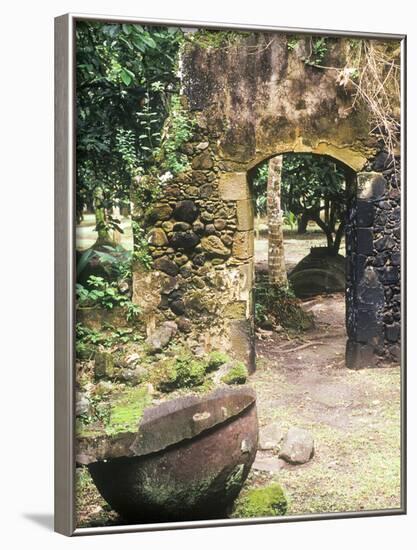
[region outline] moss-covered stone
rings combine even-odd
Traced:
[[[162,360],[154,370],[151,381],[156,384],[157,389],[164,392],[168,392],[181,388],[189,388],[203,385],[205,381],[205,376],[207,368],[207,364],[205,361],[195,358],[190,352],[184,351],[174,357]]]
[[[222,377],[221,381],[229,385],[241,384],[245,384],[247,380],[248,376],[248,371],[246,366],[241,362],[239,361],[234,364],[226,374]]]
[[[150,404],[151,397],[146,386],[128,387],[120,393],[103,396],[102,399],[95,399],[93,405],[93,412],[89,418],[89,422],[77,422],[76,430],[78,437],[98,437],[104,435],[109,435],[109,436],[136,431],[140,420],[146,407]]]
[[[253,488],[246,491],[239,496],[234,508],[233,517],[238,518],[271,517],[285,515],[287,510],[287,500],[283,491],[280,485],[275,482],[267,486],[259,488]]]

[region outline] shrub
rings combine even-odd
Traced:
[[[230,358],[226,353],[219,351],[212,351],[209,355],[207,363],[207,370],[210,371],[218,369],[220,366],[228,362],[230,362]]]

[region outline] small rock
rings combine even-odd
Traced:
[[[77,392],[76,395],[76,416],[80,416],[89,412],[90,406],[90,402],[86,395],[85,394],[81,392]]]
[[[212,168],[213,164],[209,151],[207,149],[195,157],[194,158],[192,162],[192,166],[193,170],[208,170]]]
[[[143,367],[139,366],[133,369],[122,369],[118,377],[121,381],[133,386],[139,384],[144,378],[147,374],[147,370]]]
[[[195,247],[199,242],[199,238],[193,231],[189,230],[182,232],[175,232],[172,236],[170,242],[173,248],[177,249],[179,248],[186,249],[190,249]]]
[[[161,271],[171,276],[173,276],[177,275],[179,270],[177,265],[171,260],[165,256],[163,256],[154,261],[153,268]]]
[[[129,365],[138,361],[140,357],[138,353],[134,353],[126,357],[126,364]]]
[[[129,292],[130,288],[130,287],[127,281],[123,280],[121,281],[119,281],[117,285],[119,290],[121,294],[126,294]]]
[[[284,439],[281,450],[279,454],[279,457],[292,464],[302,464],[308,462],[314,454],[314,440],[312,434],[307,430],[295,427],[289,429]]]
[[[149,347],[150,351],[154,352],[162,350],[168,344],[172,337],[176,334],[178,327],[176,323],[172,321],[166,321],[161,325],[146,339],[146,343]]]
[[[154,228],[149,232],[147,237],[147,241],[150,245],[157,246],[164,246],[168,244],[168,240],[166,235],[163,229],[159,228]]]
[[[189,223],[193,223],[197,219],[199,212],[198,208],[194,201],[190,200],[179,201],[176,206],[173,215],[176,220]]]
[[[276,473],[285,468],[285,461],[274,456],[269,456],[261,455],[259,452],[256,457],[252,467],[254,470],[263,471],[271,473]]]
[[[205,150],[209,146],[209,142],[200,142],[196,147],[197,150],[201,151]]]
[[[114,359],[111,353],[98,351],[95,355],[94,366],[94,374],[96,379],[105,378],[109,378],[113,376],[114,372]]]
[[[222,256],[230,256],[230,251],[217,236],[211,235],[202,239],[201,244],[203,250],[209,254],[217,255]]]
[[[284,433],[281,427],[276,423],[272,423],[259,430],[259,439],[258,448],[261,450],[272,450],[278,447],[284,436]]]

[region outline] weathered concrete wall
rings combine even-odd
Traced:
[[[181,149],[189,158],[189,168],[165,184],[162,196],[146,218],[150,250],[154,260],[154,270],[146,275],[139,270],[134,274],[135,300],[144,306],[150,333],[164,319],[174,320],[190,345],[198,343],[206,349],[225,348],[254,368],[253,283],[254,279],[253,208],[248,171],[263,160],[284,152],[310,152],[332,156],[359,174],[358,196],[353,200],[349,228],[348,328],[349,340],[347,357],[350,366],[361,366],[366,362],[373,363],[397,342],[399,224],[397,182],[388,176],[380,160],[382,145],[369,135],[366,113],[351,109],[352,99],[337,81],[337,71],[311,67],[304,62],[311,44],[309,36],[300,40],[294,50],[288,50],[286,35],[251,33],[237,43],[215,48],[200,44],[198,38],[184,48],[181,61],[184,104],[195,123],[193,138]],[[341,67],[344,60],[344,40],[331,40],[325,65]],[[385,184],[376,197],[372,182],[383,180]],[[393,328],[383,330],[381,323],[389,321]],[[361,214],[369,209],[373,212],[365,220]],[[369,331],[369,318],[376,327]]]

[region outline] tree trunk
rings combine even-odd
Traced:
[[[268,263],[269,279],[270,283],[280,286],[287,286],[288,283],[285,263],[283,237],[283,217],[281,207],[281,186],[282,156],[273,157],[269,162],[269,166],[267,188],[267,207],[268,229]]]
[[[110,244],[111,243],[106,221],[107,221],[106,211],[103,203],[104,197],[103,192],[101,188],[96,188],[94,195],[94,210],[96,222],[96,230],[98,234],[96,245]]]
[[[309,219],[309,215],[305,212],[304,211],[298,219],[297,230],[298,235],[299,234],[305,234],[307,231],[307,227]]]

